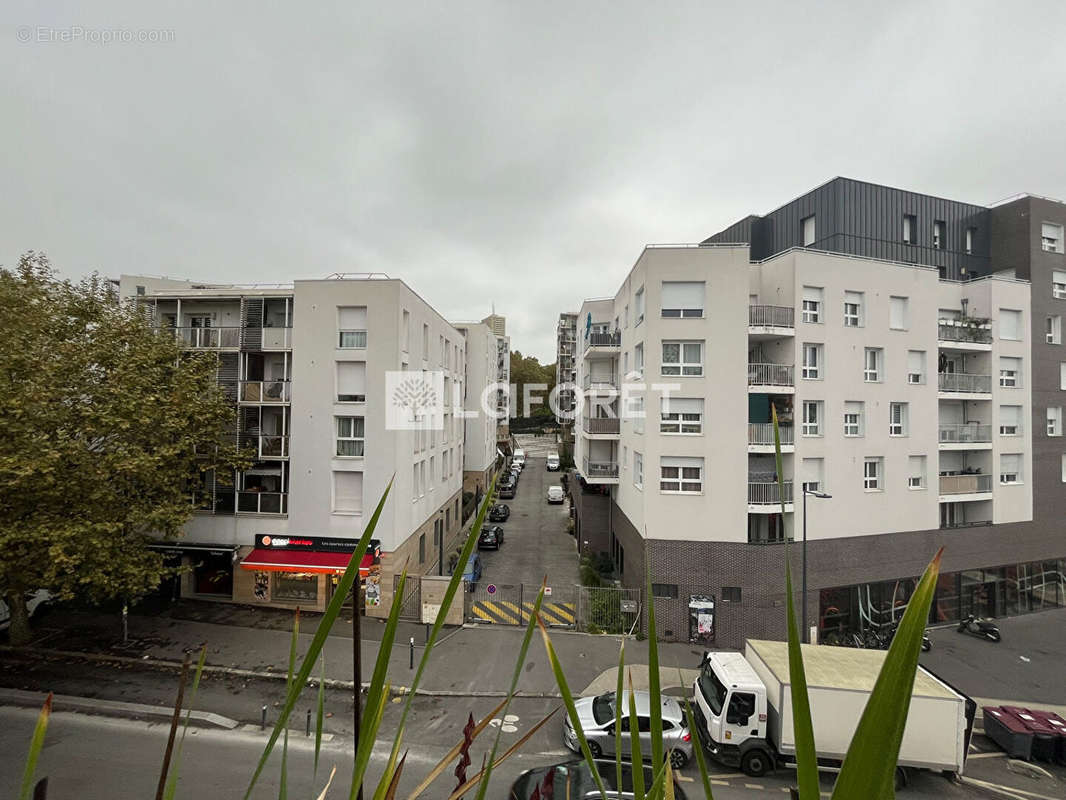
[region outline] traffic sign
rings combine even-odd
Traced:
[[[552,587],[549,586],[545,586],[544,593],[545,596],[551,596],[552,594]]]
[[[487,587],[487,593],[490,594],[495,594],[497,590],[497,588],[495,584],[489,584]]]

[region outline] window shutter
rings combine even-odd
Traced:
[[[704,402],[702,398],[688,398],[664,397],[661,401],[661,409],[662,413],[698,413],[702,414],[704,406]]]
[[[339,323],[339,329],[344,330],[366,330],[367,326],[367,310],[365,306],[359,307],[342,307],[338,308]]]
[[[359,396],[365,397],[366,391],[366,362],[337,362],[337,392],[338,396],[354,397]]]
[[[1000,407],[1000,422],[1001,426],[1016,426],[1020,424],[1021,416],[1021,406],[1009,406],[1005,405]]]
[[[823,291],[821,288],[815,287],[804,286],[802,299],[804,300],[820,302],[823,297]]]
[[[697,309],[702,311],[704,307],[705,282],[672,282],[664,281],[662,285],[661,308],[666,309]]]
[[[1000,309],[1000,339],[1021,340],[1020,329],[1020,312],[1015,310]]]
[[[890,297],[890,328],[897,329],[902,329],[906,328],[906,311],[907,299],[903,297]]]
[[[334,472],[334,510],[340,512],[358,512],[362,510],[362,496],[363,474],[359,472]]]

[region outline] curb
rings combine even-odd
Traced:
[[[68,659],[82,659],[104,664],[138,665],[180,671],[182,663],[161,659],[132,657],[106,654],[86,653],[49,649],[26,648],[3,645],[0,649],[0,653],[12,653],[34,657],[48,657]],[[269,680],[286,681],[288,676],[284,672],[261,671],[205,664],[203,668],[204,673]],[[415,696],[436,697],[505,698],[508,692],[495,691],[435,690],[419,688],[414,692]],[[515,697],[542,699],[562,699],[561,693],[541,692],[516,692]],[[354,682],[327,678],[323,683],[327,688],[354,691]],[[390,690],[394,695],[405,696],[411,693],[410,687],[393,685]],[[317,680],[308,678],[307,686],[317,686]],[[362,682],[361,687],[364,691],[370,688],[370,682]],[[172,708],[167,710],[168,716],[174,712]],[[151,705],[144,708],[157,708]]]
[[[174,709],[163,706],[54,694],[53,699],[53,711],[79,711],[107,715],[162,717],[168,720],[173,717]],[[46,693],[0,688],[0,704],[14,705],[35,708],[41,706],[47,696]],[[189,714],[191,721],[228,730],[233,730],[239,727],[239,723],[235,720],[210,712],[191,710]]]

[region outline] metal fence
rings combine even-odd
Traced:
[[[598,587],[576,586],[577,605],[576,622],[578,628],[586,632],[616,634],[628,634],[638,623],[640,612],[640,590],[612,587]]]
[[[409,621],[421,621],[420,578],[416,575],[409,575],[404,585],[404,595],[401,602],[400,618]],[[400,575],[393,575],[393,593],[399,588]]]

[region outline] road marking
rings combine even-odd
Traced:
[[[757,790],[764,790],[765,788],[763,785],[759,784],[745,783],[745,788]]]
[[[683,782],[694,782],[694,778],[688,777],[680,774],[676,774],[676,779]]]
[[[965,784],[972,784],[997,792],[1010,796],[1016,797],[1021,796],[1035,798],[1038,800],[1057,800],[1054,797],[996,784],[965,776],[962,776],[961,781]]]
[[[979,758],[991,758],[1004,757],[1007,755],[1002,752],[980,752],[973,754],[967,757],[970,759]]]
[[[503,609],[495,602],[483,600],[473,602],[472,611],[475,616],[481,620],[494,623],[519,624],[519,621],[512,616]]]
[[[726,786],[730,785],[728,781],[723,780],[711,779],[710,782],[715,785]]]

